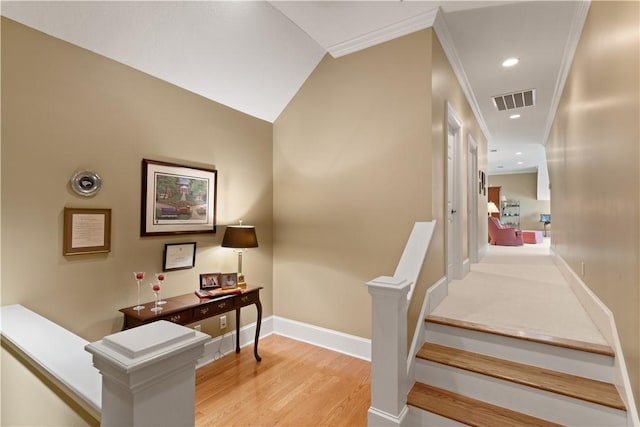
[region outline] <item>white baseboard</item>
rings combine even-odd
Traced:
[[[462,278],[464,278],[470,271],[470,267],[471,263],[469,258],[468,258],[464,260],[462,264]]]
[[[235,329],[234,329],[222,335],[214,338],[205,343],[205,349],[202,357],[198,359],[196,367],[199,368],[235,351],[236,335]],[[241,348],[255,344],[254,343],[256,326],[255,322],[240,328],[240,344]],[[273,315],[262,320],[260,331],[260,338],[273,334]]]
[[[406,426],[409,412],[409,408],[406,404],[401,410],[399,415],[395,416],[384,412],[375,408],[371,407],[368,409],[367,425],[373,427],[395,427]]]
[[[277,316],[273,316],[273,332],[280,335],[345,354],[361,359],[371,361],[371,340],[337,331],[332,330]]]
[[[371,340],[356,336],[277,316],[270,316],[262,320],[260,336],[262,338],[272,334],[280,335],[317,346],[325,348],[364,360],[371,361]],[[198,360],[197,367],[201,367],[235,351],[236,332],[233,330],[223,335],[213,338],[205,344],[205,350],[203,356]],[[252,346],[254,342],[256,322],[240,328],[240,347]]]
[[[305,323],[278,316],[270,316],[263,319],[260,329],[260,338],[273,334],[280,335],[320,347],[321,347],[371,362],[371,340]],[[236,345],[236,333],[235,329],[223,335],[213,338],[205,344],[204,353],[197,363],[198,368],[214,361],[235,351]],[[240,327],[240,347],[252,346],[256,332],[256,323]]]
[[[424,318],[428,315],[435,310],[448,294],[448,282],[446,277],[442,277],[428,289],[425,299],[426,309],[422,318],[422,322],[424,326]]]
[[[480,260],[486,256],[488,254],[489,250],[489,244],[487,243],[480,248],[479,253],[479,260]]]
[[[640,426],[640,421],[634,399],[624,358],[622,349],[617,330],[613,314],[609,309],[591,290],[582,280],[575,271],[572,270],[563,258],[550,249],[550,252],[555,263],[569,284],[579,301],[616,355],[615,360],[615,379],[616,385],[627,408],[628,420],[628,425],[635,426]]]

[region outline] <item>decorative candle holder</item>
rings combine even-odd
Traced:
[[[145,306],[140,305],[140,286],[142,281],[143,281],[145,274],[145,272],[133,272],[135,280],[136,278],[137,284],[137,305],[132,309],[138,311],[144,310]]]
[[[163,308],[159,306],[159,293],[162,287],[158,284],[151,284],[150,282],[150,285],[154,294],[155,298],[155,302],[154,306],[150,309],[152,312],[156,312],[156,313],[163,310]]]
[[[155,273],[156,278],[160,286],[162,287],[163,285],[164,280],[166,280],[166,274],[162,273]],[[158,295],[159,299],[157,303],[160,305],[166,304],[166,301],[161,298],[161,293],[159,290]]]

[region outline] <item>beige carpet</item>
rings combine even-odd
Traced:
[[[606,345],[606,342],[585,311],[549,255],[549,239],[545,238],[544,243],[517,247],[490,246],[489,253],[477,264],[472,264],[470,273],[462,280],[454,280],[449,285],[449,294],[437,308],[433,311],[433,315],[497,326],[502,326],[564,338]]]

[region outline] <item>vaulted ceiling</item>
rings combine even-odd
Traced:
[[[105,56],[218,102],[270,122],[275,120],[326,53],[338,57],[422,29],[434,26],[489,141],[489,173],[509,173],[542,170],[546,173],[543,148],[588,5],[581,1],[263,1],[42,1],[1,1],[2,15],[48,34]],[[535,105],[512,111],[497,111],[492,96],[535,88]],[[501,67],[502,60],[516,56],[521,62],[512,68]],[[508,119],[515,112],[520,114],[519,119]]]

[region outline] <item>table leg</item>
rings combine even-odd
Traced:
[[[240,308],[237,308],[236,311],[236,353],[240,353]]]
[[[254,345],[254,355],[257,361],[261,361],[262,359],[260,355],[258,353],[258,345],[261,325],[262,315],[262,308],[260,300],[257,300],[255,304],[257,308],[257,318],[256,331]]]

